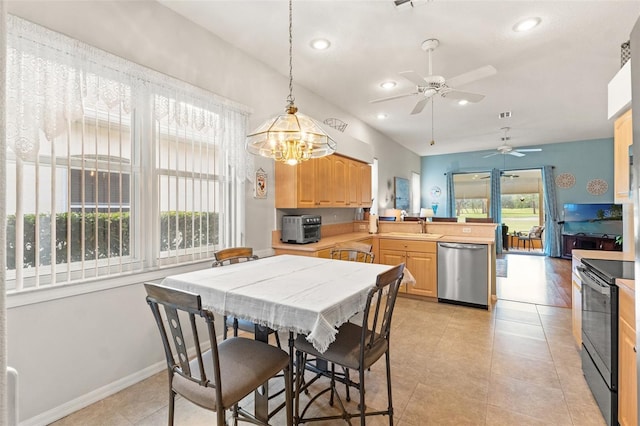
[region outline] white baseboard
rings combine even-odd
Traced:
[[[166,369],[166,361],[164,360],[133,374],[111,383],[82,396],[57,407],[26,420],[18,422],[20,426],[40,426],[49,424],[90,405],[118,392],[155,374]]]

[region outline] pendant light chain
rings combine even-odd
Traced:
[[[431,98],[431,140],[430,145],[434,146],[433,145],[435,144],[434,135],[434,106],[433,95]]]
[[[289,0],[289,91],[285,113],[269,119],[263,123],[253,132],[247,136],[245,147],[248,152],[291,165],[295,165],[305,161],[330,155],[336,151],[336,143],[322,128],[315,120],[310,117],[298,113],[298,109],[294,104],[295,99],[293,95],[293,19],[292,6],[293,0]]]
[[[289,0],[289,94],[287,98],[288,104],[291,108],[294,104],[295,99],[293,96],[293,78],[292,55],[292,40],[293,42],[292,35],[292,0]]]

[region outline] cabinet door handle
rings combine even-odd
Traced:
[[[637,352],[636,347],[635,345],[633,348],[634,353]]]

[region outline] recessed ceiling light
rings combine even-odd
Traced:
[[[330,43],[328,40],[324,39],[316,39],[311,41],[311,47],[317,50],[325,50],[330,47]]]
[[[378,118],[376,119],[382,120],[388,118],[388,114],[384,113],[378,113],[376,117]]]
[[[517,32],[524,32],[532,29],[540,24],[541,20],[541,18],[537,17],[531,17],[533,18],[528,18],[521,21],[514,25],[513,30]]]
[[[391,89],[395,87],[397,83],[394,81],[388,80],[390,81],[385,81],[380,84],[380,88],[381,87],[384,89]]]
[[[459,100],[458,103],[460,105],[465,105],[469,103],[469,101],[465,99],[461,99],[463,100]]]

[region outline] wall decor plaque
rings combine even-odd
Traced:
[[[254,198],[262,199],[267,198],[267,173],[260,167],[256,172],[255,184],[254,193]]]
[[[575,185],[576,181],[575,177],[573,174],[569,173],[562,173],[557,176],[556,175],[555,182],[557,187],[565,189],[571,188]]]
[[[601,195],[605,193],[608,189],[608,184],[605,180],[601,179],[591,179],[587,184],[587,190],[590,194],[595,195]]]

